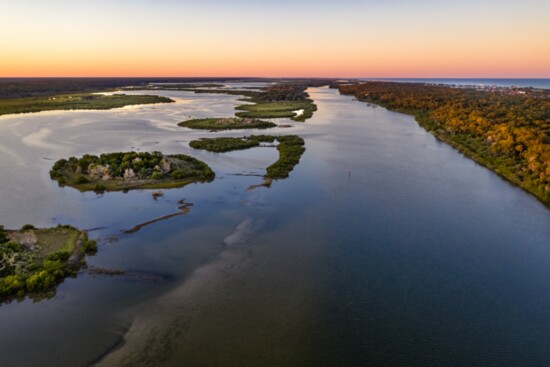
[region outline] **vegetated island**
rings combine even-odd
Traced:
[[[441,140],[449,144],[477,162],[493,170],[501,176],[532,194],[545,204],[550,207],[550,91],[530,88],[508,88],[491,91],[407,83],[368,82],[357,84],[343,84],[338,86],[340,93],[354,95],[358,100],[377,104],[392,110],[415,116],[418,123]]]
[[[191,141],[190,146],[195,149],[201,149],[213,152],[226,152],[236,150],[241,150],[259,146],[263,143],[273,143],[278,140],[277,149],[279,153],[279,157],[277,161],[266,168],[265,180],[261,186],[270,186],[272,180],[286,178],[298,163],[303,153],[305,152],[304,141],[301,137],[294,135],[277,136],[265,135],[252,135],[252,136],[236,138],[230,137],[206,138]]]
[[[35,228],[31,225],[25,225],[19,230],[6,230],[0,225],[0,302],[8,302],[15,299],[20,300],[29,295],[34,301],[55,296],[55,286],[68,276],[75,276],[80,268],[85,265],[85,256],[95,254],[97,250],[96,241],[89,240],[86,233],[71,226],[61,225],[51,228]]]
[[[10,99],[0,99],[0,115],[26,113],[56,110],[102,110],[118,108],[133,105],[147,104],[170,103],[175,102],[172,99],[160,96],[150,95],[137,95],[115,94],[109,95],[86,93],[80,94],[69,94],[44,96]]]
[[[275,123],[258,119],[246,118],[205,118],[203,119],[193,119],[184,121],[179,123],[179,126],[195,129],[200,129],[214,131],[237,129],[265,129],[278,126]]]
[[[275,84],[257,90],[247,89],[220,89],[199,87],[189,84],[162,85],[152,84],[137,89],[154,90],[164,89],[168,90],[191,91],[197,93],[223,94],[244,96],[243,102],[250,102],[250,104],[244,104],[236,107],[236,116],[243,118],[287,118],[299,122],[303,122],[312,117],[317,108],[313,101],[309,97],[306,91],[307,87],[327,85],[331,82],[327,80],[306,79],[304,80],[282,80]]]
[[[215,174],[207,164],[190,156],[181,154],[165,155],[160,152],[117,152],[98,155],[85,155],[80,158],[73,157],[59,160],[55,163],[50,172],[50,177],[55,180],[62,186],[66,185],[82,191],[93,191],[100,193],[107,191],[126,191],[132,189],[148,189],[181,187],[194,182],[206,182],[214,179]]]
[[[235,116],[245,118],[288,118],[294,121],[303,122],[312,117],[317,107],[306,92],[308,85],[307,83],[280,83],[267,87],[263,90],[242,101],[251,102],[254,104],[244,104],[236,107],[237,112]]]

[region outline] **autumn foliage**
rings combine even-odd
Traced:
[[[368,82],[357,84],[339,85],[340,93],[354,95],[357,99],[383,106],[389,109],[414,115],[420,124],[439,138],[451,144],[466,154],[535,195],[546,204],[550,206],[550,92],[530,89],[510,89],[491,92],[472,89],[405,83]]]

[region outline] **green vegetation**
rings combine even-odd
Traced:
[[[267,168],[267,173],[266,177],[273,179],[286,178],[289,174],[299,162],[301,155],[305,152],[304,141],[301,137],[294,135],[290,135],[288,136],[278,136],[277,139],[280,142],[277,148],[279,152],[279,159]]]
[[[214,131],[234,129],[265,129],[278,126],[274,123],[257,119],[245,118],[206,118],[204,119],[194,119],[181,122],[177,125],[194,129],[201,129]]]
[[[201,149],[213,152],[225,152],[235,150],[240,150],[260,146],[261,143],[272,143],[276,140],[280,143],[276,146],[279,152],[279,159],[267,168],[266,179],[279,179],[288,177],[289,174],[299,162],[301,155],[305,152],[304,141],[301,137],[294,135],[282,136],[260,135],[253,135],[248,137],[234,138],[223,137],[215,138],[204,138],[190,142],[190,146],[195,149]]]
[[[289,118],[295,121],[303,122],[307,119],[312,117],[317,108],[316,106],[305,91],[309,83],[292,82],[287,83],[281,83],[270,86],[261,91],[256,93],[248,99],[244,100],[255,104],[247,104],[236,107],[236,109],[243,112],[237,112],[236,116],[240,117],[257,118]],[[302,110],[301,114],[296,113],[300,110]]]
[[[236,150],[242,150],[250,148],[259,146],[261,142],[266,140],[258,139],[258,136],[253,136],[247,137],[237,138],[229,137],[207,138],[202,138],[199,140],[194,140],[189,143],[190,147],[197,149],[206,150],[212,152],[226,152]]]
[[[8,301],[15,298],[20,300],[29,294],[35,300],[54,295],[56,285],[68,276],[74,276],[81,266],[85,265],[85,255],[92,255],[98,250],[95,242],[88,239],[86,233],[70,226],[58,226],[54,228],[38,229],[27,225],[20,230],[6,230],[0,225],[0,301]]]
[[[254,97],[260,94],[256,91],[252,91],[250,87],[244,87],[241,89],[223,89],[224,86],[219,84],[150,84],[145,86],[135,86],[121,88],[124,90],[161,90],[180,91],[193,92],[199,94],[219,94],[236,95],[248,97]],[[257,87],[252,89],[258,89]]]
[[[142,79],[117,78],[11,78],[7,79],[0,79],[0,99],[8,99],[43,96],[50,96],[58,94],[77,93],[112,90],[115,88],[128,85],[144,84]]]
[[[243,112],[237,112],[236,116],[244,118],[289,118],[295,121],[303,122],[308,118],[312,117],[313,113],[317,108],[315,104],[313,104],[311,100],[308,99],[303,101],[290,101],[268,102],[258,102],[254,104],[247,104],[236,107],[236,109]],[[301,114],[298,115],[297,111],[301,110],[303,110]]]
[[[0,79],[0,99],[11,98],[19,98],[41,96],[51,96],[57,94],[92,92],[107,91],[123,87],[134,90],[152,89],[161,83],[175,83],[169,85],[179,85],[189,87],[199,87],[219,85],[220,86],[219,82],[243,81],[243,78],[8,78],[4,79]],[[245,79],[249,81],[268,81],[265,79]]]
[[[99,110],[117,108],[131,105],[165,103],[175,102],[167,97],[144,95],[132,95],[116,94],[112,95],[90,94],[73,94],[71,95],[56,95],[45,97],[37,97],[10,99],[0,99],[0,115],[46,111],[55,110],[81,110],[86,109]]]
[[[146,153],[126,152],[104,154],[99,156],[91,155],[85,155],[80,158],[61,159],[55,163],[50,172],[50,177],[62,185],[74,187],[82,191],[93,191],[98,192],[148,188],[165,188],[180,187],[193,182],[211,181],[215,175],[208,165],[192,157],[183,154],[173,155],[164,155],[159,152]]]
[[[550,206],[550,92],[530,90],[507,89],[494,92],[415,84],[401,83],[367,82],[369,83],[339,85],[340,93],[353,95],[359,100],[374,103],[396,111],[414,115],[419,124],[440,139],[448,143],[463,153],[534,195],[544,203]]]
[[[329,84],[327,80],[297,80],[295,81],[283,81],[273,85],[257,90],[248,89],[244,90],[192,88],[184,84],[166,87],[166,89],[171,89],[187,91],[192,91],[196,93],[201,93],[239,95],[247,97],[241,101],[253,103],[238,106],[236,116],[242,118],[289,118],[295,121],[302,122],[312,117],[318,106],[316,106],[305,91],[310,86],[317,86]],[[151,85],[145,89],[159,89],[157,86]]]

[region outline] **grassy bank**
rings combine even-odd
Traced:
[[[10,99],[0,99],[0,115],[37,112],[56,110],[103,110],[124,107],[124,106],[144,104],[169,103],[174,101],[165,97],[149,95],[131,95],[117,94],[111,95],[91,94],[87,93],[85,94],[71,94]]]
[[[6,230],[0,225],[0,301],[5,302],[14,299],[21,299],[28,295],[35,300],[53,296],[55,292],[55,286],[68,276],[74,276],[79,269],[85,264],[85,255],[93,254],[97,251],[96,242],[88,240],[86,233],[70,226],[59,226],[52,228],[37,229],[27,224],[21,230]]]
[[[240,112],[235,113],[238,117],[265,118],[288,118],[298,122],[302,122],[312,117],[317,108],[306,92],[307,86],[319,84],[313,81],[309,82],[288,82],[275,84],[267,87],[244,101],[254,103],[241,105],[235,108]],[[301,114],[297,112],[301,110]]]
[[[301,101],[285,101],[265,102],[259,101],[252,104],[246,104],[236,107],[236,109],[241,112],[236,112],[236,116],[244,118],[288,118],[298,122],[303,122],[307,119],[312,117],[317,108],[313,101],[309,99]],[[254,98],[246,101],[255,102]],[[303,110],[301,114],[297,114],[299,110]]]
[[[260,135],[253,135],[248,137],[234,138],[223,137],[215,138],[205,138],[198,140],[191,141],[190,146],[195,149],[201,149],[213,152],[226,152],[236,150],[241,150],[259,146],[263,143],[271,143],[278,141],[277,149],[279,153],[279,159],[274,163],[266,168],[265,179],[279,179],[288,177],[289,174],[299,162],[301,155],[305,152],[304,141],[301,137],[294,135],[282,136]]]
[[[181,122],[177,125],[184,127],[195,129],[200,129],[214,131],[237,129],[265,129],[278,126],[276,124],[271,122],[252,118],[206,118],[204,119],[194,119]]]
[[[415,84],[370,82],[358,84],[344,85],[339,86],[341,93],[355,95],[358,100],[377,104],[395,111],[412,115],[420,125],[441,140],[535,196],[546,205],[550,207],[550,114],[550,96],[548,92],[528,89],[506,89],[494,92]]]
[[[50,172],[50,176],[62,186],[69,186],[84,191],[102,192],[107,191],[126,191],[132,189],[149,189],[181,187],[193,182],[201,182],[213,180],[215,174],[205,163],[187,155],[164,155],[160,152],[146,153],[127,152],[123,153],[109,153],[98,156],[92,155],[86,155],[80,158],[61,159],[55,163]]]

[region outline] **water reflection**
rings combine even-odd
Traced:
[[[62,283],[55,299],[35,304],[25,302],[0,307],[0,365],[42,365],[45,357],[53,365],[84,365],[97,359],[125,335],[126,345],[102,361],[106,365],[142,364],[173,365],[183,360],[190,365],[305,365],[331,366],[338,365],[547,365],[550,360],[550,245],[550,212],[534,199],[440,142],[417,126],[411,117],[368,106],[324,87],[310,90],[319,108],[309,122],[274,132],[298,134],[306,139],[306,152],[288,180],[277,181],[270,189],[245,190],[260,178],[235,174],[258,174],[277,157],[275,149],[261,148],[222,155],[188,149],[187,142],[206,133],[178,129],[174,124],[189,114],[198,117],[231,115],[238,102],[234,96],[166,92],[186,101],[166,106],[140,106],[122,110],[55,113],[0,118],[0,168],[12,175],[1,175],[2,222],[10,226],[67,222],[88,228],[100,227],[92,236],[115,241],[102,241],[99,254],[89,260],[92,266],[154,274],[170,274],[170,281],[158,283],[142,282],[127,278],[82,276]],[[52,161],[43,159],[134,148],[189,153],[207,162],[218,173],[215,182],[166,191],[156,202],[147,190],[97,195],[59,188],[46,176]],[[174,212],[182,199],[194,204],[189,213],[152,224],[135,233],[121,233],[136,224]],[[244,132],[230,132],[226,136],[242,136]]]

